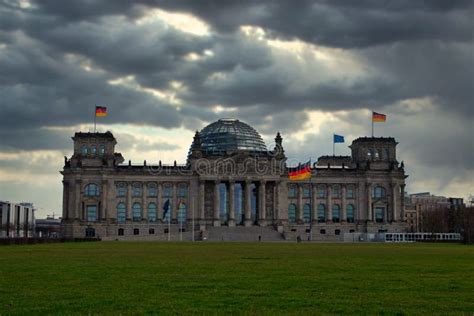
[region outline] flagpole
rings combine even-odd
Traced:
[[[313,194],[312,181],[311,183],[312,177],[312,171],[311,172],[311,177],[309,178],[310,194],[310,232],[309,241],[312,241],[312,234],[313,210],[314,206],[313,203],[314,203],[313,198]],[[310,163],[310,169],[312,170],[311,167],[311,158],[309,159]]]
[[[96,104],[94,107],[94,133],[96,133],[96,116],[97,118],[96,113]]]
[[[194,220],[195,212],[194,214],[195,204],[195,200],[193,196],[192,199],[192,240],[194,243],[195,239],[194,235],[195,231],[195,227],[194,227],[195,225]]]
[[[169,216],[168,219],[168,241],[170,241],[170,237],[171,225],[170,226],[171,218],[171,211],[169,207],[168,209],[168,213],[169,211],[168,216]]]
[[[335,139],[334,141],[335,134],[333,134],[333,156],[335,156]]]
[[[184,219],[180,218],[180,241],[182,241],[182,224],[183,220]],[[178,213],[179,215],[177,216],[182,217],[182,214],[180,213],[180,209],[178,209]],[[180,201],[179,208],[181,208],[181,199]]]
[[[373,110],[372,113],[372,119],[371,117],[372,124],[372,139],[374,136],[374,125],[373,114]]]

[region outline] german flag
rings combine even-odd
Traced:
[[[96,106],[96,108],[95,113],[96,117],[103,117],[107,116],[107,108],[105,107],[100,106]]]
[[[298,181],[305,180],[311,178],[311,164],[309,160],[307,163],[301,164],[297,167],[292,168],[288,168],[288,175],[290,180]]]
[[[372,119],[373,122],[385,122],[386,120],[386,115],[384,114],[379,113],[375,112],[373,112]]]

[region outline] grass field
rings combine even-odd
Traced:
[[[179,313],[218,314],[307,314],[332,313],[369,314],[381,313],[386,314],[406,313],[411,314],[474,314],[474,247],[450,244],[309,244],[275,243],[154,243],[98,242],[15,246],[0,246],[0,314],[131,314]]]

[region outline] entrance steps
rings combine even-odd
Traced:
[[[261,236],[261,242],[274,241],[284,241],[283,235],[270,226],[253,226],[249,227],[239,226],[232,227],[222,226],[220,227],[207,227],[206,237],[205,237],[207,241],[243,241],[252,242],[259,241],[259,236]]]

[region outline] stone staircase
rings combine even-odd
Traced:
[[[262,227],[258,226],[246,227],[241,226],[231,227],[223,226],[221,227],[208,227],[205,236],[205,241],[222,241],[226,242],[231,241],[241,241],[252,242],[259,241],[259,236],[261,236],[261,242],[276,241],[284,241],[283,235],[270,226],[268,227]]]

